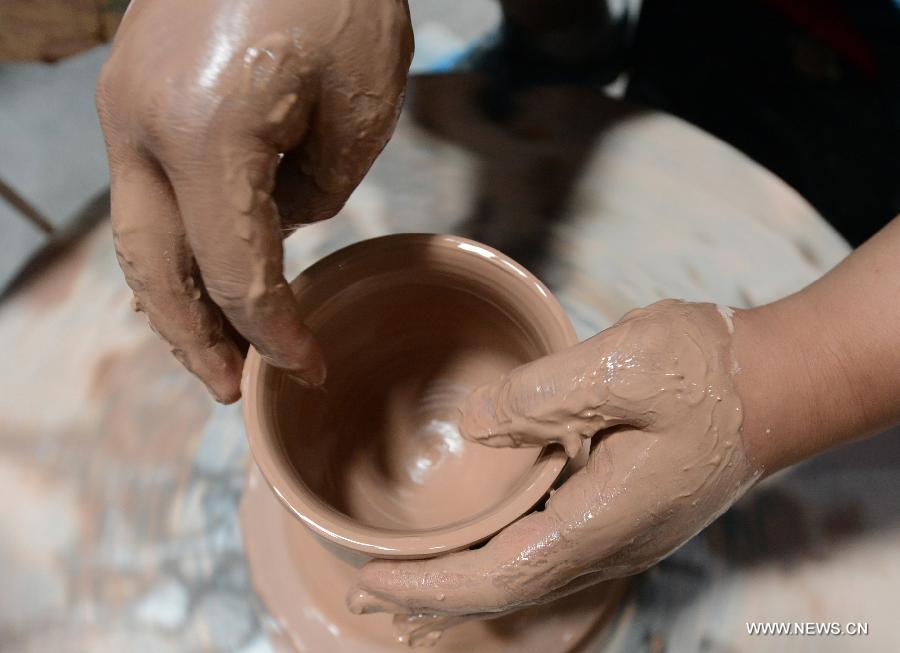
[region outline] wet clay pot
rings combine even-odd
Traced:
[[[413,558],[456,550],[481,542],[532,508],[551,487],[567,461],[561,449],[495,449],[464,441],[457,427],[459,404],[473,389],[526,362],[574,344],[575,333],[565,313],[547,289],[528,272],[493,249],[458,237],[414,234],[388,236],[358,243],[327,257],[304,272],[291,284],[307,323],[318,338],[329,366],[324,389],[308,389],[251,351],[244,370],[244,413],[253,456],[264,476],[286,507],[321,537],[347,549],[378,557]]]
[[[360,242],[320,260],[291,283],[307,323],[320,341],[329,370],[324,388],[309,388],[266,362],[251,347],[243,374],[244,417],[253,457],[271,493],[260,487],[260,475],[252,469],[240,516],[254,583],[276,618],[280,632],[296,650],[363,651],[393,650],[396,646],[388,615],[351,616],[343,604],[357,568],[369,558],[418,558],[458,550],[480,543],[531,509],[549,491],[567,462],[562,448],[493,449],[463,440],[458,429],[458,407],[469,392],[519,365],[576,343],[573,327],[557,301],[537,279],[513,261],[487,246],[455,236],[401,234]],[[589,607],[555,616],[547,610],[540,636],[528,632],[534,619],[520,620],[519,635],[492,633],[496,622],[473,622],[447,632],[436,650],[461,651],[474,645],[481,651],[530,650],[563,651],[553,643],[580,638],[596,620],[598,596]]]

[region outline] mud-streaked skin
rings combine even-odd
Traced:
[[[169,342],[177,359],[204,381],[216,398],[227,403],[240,397],[241,339],[249,341],[273,363],[312,385],[322,384],[326,373],[325,362],[295,303],[282,273],[282,238],[300,224],[331,217],[339,210],[391,136],[401,107],[413,45],[406,0],[191,0],[133,0],[124,19],[98,84],[97,101],[110,163],[113,225],[118,258],[135,296],[135,308],[146,312],[154,329]]]
[[[667,300],[630,313],[611,328],[561,354],[540,359],[475,392],[463,406],[462,433],[491,446],[536,446],[559,441],[572,452],[583,438],[593,438],[589,464],[566,481],[543,507],[506,528],[481,548],[423,561],[403,562],[373,561],[363,568],[347,602],[354,613],[392,612],[405,642],[427,645],[444,629],[467,619],[488,617],[552,599],[591,584],[641,571],[672,552],[722,513],[758,479],[838,445],[881,431],[900,422],[900,326],[900,217],[824,276],[802,291],[774,303],[747,311]]]
[[[378,561],[368,564],[350,601],[352,611],[386,610],[414,614],[401,622],[413,641],[428,641],[427,633],[475,612],[501,612],[557,597],[604,579],[637,573],[656,563],[715,519],[751,486],[762,470],[749,459],[740,431],[744,412],[733,382],[736,366],[731,349],[733,326],[730,315],[713,304],[688,304],[669,300],[631,312],[614,326],[568,350],[518,368],[497,382],[475,391],[464,405],[461,430],[465,436],[491,446],[541,446],[558,441],[573,455],[598,431],[608,430],[594,445],[589,462],[550,497],[543,510],[522,518],[480,549],[446,557],[437,565],[432,561],[397,565]],[[441,618],[421,616],[436,608]]]

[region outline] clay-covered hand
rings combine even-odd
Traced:
[[[323,382],[326,371],[320,351],[304,323],[283,274],[282,238],[301,224],[330,217],[340,209],[390,137],[398,116],[412,53],[412,36],[406,0],[133,0],[98,83],[97,102],[110,162],[113,224],[117,254],[136,301],[185,366],[202,379],[217,399],[228,403],[240,397],[241,336],[251,343],[271,362],[313,385]]]
[[[558,441],[573,455],[596,433],[587,465],[573,475],[549,498],[542,510],[531,513],[503,530],[483,547],[428,560],[407,562],[373,561],[365,566],[348,601],[356,613],[383,611],[399,613],[402,628],[411,642],[475,614],[497,614],[555,598],[602,580],[634,574],[664,558],[721,514],[757,480],[761,471],[749,458],[741,435],[742,405],[733,385],[736,364],[731,350],[732,312],[712,304],[690,304],[669,300],[630,312],[613,327],[569,349],[518,368],[497,383],[477,390],[463,406],[462,434],[490,446],[541,446]]]

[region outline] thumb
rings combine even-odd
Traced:
[[[545,446],[551,443],[561,443],[570,457],[578,455],[584,439],[589,439],[600,430],[619,424],[632,424],[640,426],[636,417],[610,389],[617,376],[616,369],[619,364],[614,329],[597,335],[564,351],[552,354],[517,368],[496,382],[476,389],[461,405],[460,431],[464,437],[488,446],[498,447]]]

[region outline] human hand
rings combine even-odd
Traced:
[[[206,384],[217,400],[228,403],[240,398],[241,338],[252,343],[269,362],[312,385],[322,384],[327,370],[317,344],[305,325],[282,271],[282,238],[299,225],[330,217],[339,210],[389,139],[399,114],[412,52],[412,36],[406,0],[191,0],[134,0],[124,19],[98,83],[97,103],[110,161],[113,228],[118,259],[135,297],[135,308],[145,311],[154,329],[169,342],[176,357]]]
[[[423,561],[373,561],[364,566],[348,602],[355,613],[387,611],[400,615],[396,620],[407,641],[417,643],[462,620],[498,615],[532,604],[549,601],[603,580],[639,573],[665,557],[723,513],[762,473],[747,453],[741,432],[743,409],[733,381],[736,366],[731,345],[733,326],[731,311],[711,304],[689,304],[668,300],[628,313],[617,325],[569,349],[518,368],[498,382],[475,391],[462,408],[461,433],[488,446],[542,446],[558,441],[573,455],[598,431],[587,465],[568,479],[548,500],[543,510],[527,515],[498,534],[483,547]]]

